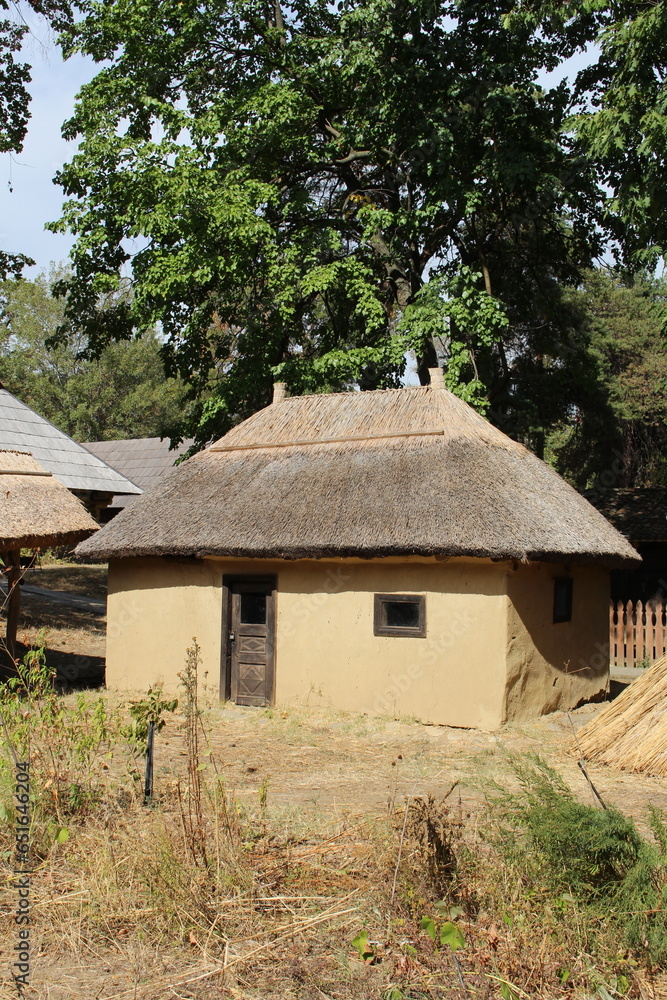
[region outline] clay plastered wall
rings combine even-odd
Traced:
[[[202,648],[203,669],[209,671],[208,684],[216,688],[220,659],[222,574],[277,574],[276,704],[307,704],[373,714],[395,714],[428,722],[492,730],[500,725],[504,705],[507,614],[505,567],[479,561],[298,562],[205,560],[200,563],[155,559],[113,560],[109,573],[107,685],[115,689],[143,689],[159,681],[167,691],[176,687],[187,647],[195,634]],[[375,592],[426,594],[427,638],[377,637],[373,635],[373,601]]]
[[[296,702],[373,714],[395,714],[433,723],[493,729],[500,725],[504,700],[506,609],[504,568],[479,561],[453,561],[443,562],[390,562],[294,563],[279,567],[276,657],[276,703]],[[374,593],[425,593],[427,638],[373,636]]]
[[[186,651],[195,635],[202,650],[203,670],[208,670],[207,685],[218,691],[221,633],[221,568],[213,562],[157,559],[111,560],[109,571],[106,684],[116,690],[143,690],[158,683],[166,690],[175,690],[178,684],[178,672],[183,671]]]
[[[606,690],[608,683],[609,654],[609,572],[598,568],[575,568],[568,574],[562,566],[546,564],[519,565],[517,571],[508,571],[507,586],[509,600],[507,650],[507,694],[505,712],[505,720],[523,720],[560,709],[572,708]],[[558,575],[571,575],[573,579],[573,621],[553,624],[553,580]]]

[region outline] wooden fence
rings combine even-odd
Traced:
[[[667,653],[667,602],[663,601],[648,602],[644,605],[640,600],[636,602],[610,602],[610,660],[612,666],[625,667],[646,666]]]

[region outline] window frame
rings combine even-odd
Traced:
[[[374,636],[426,638],[426,611],[425,604],[426,594],[399,594],[377,593],[374,596]],[[410,603],[418,605],[419,613],[419,624],[416,628],[391,626],[385,624],[386,618],[383,614],[384,606],[388,603]]]
[[[573,577],[569,576],[558,576],[554,578],[553,595],[553,611],[552,618],[553,624],[567,623],[572,621],[573,607]],[[557,609],[560,602],[559,595],[559,588],[563,588],[565,592],[565,599],[566,609],[563,614],[558,614]]]

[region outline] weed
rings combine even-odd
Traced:
[[[201,864],[208,869],[207,841],[202,798],[202,788],[201,771],[205,766],[200,762],[199,744],[200,710],[198,706],[198,669],[201,664],[200,648],[194,636],[193,644],[186,652],[186,661],[185,670],[178,674],[184,693],[184,718],[183,727],[185,731],[188,772],[188,779],[185,803],[181,802],[181,815],[187,843],[195,864]]]
[[[132,721],[129,725],[123,727],[122,732],[138,756],[145,756],[147,749],[149,727],[152,722],[155,732],[160,732],[166,724],[163,712],[173,713],[178,705],[178,698],[162,699],[162,688],[149,687],[148,691],[145,697],[139,700],[130,702],[128,707]]]

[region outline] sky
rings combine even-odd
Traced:
[[[31,34],[24,45],[25,58],[32,66],[32,82],[29,87],[32,98],[30,107],[31,117],[28,134],[22,154],[0,154],[0,248],[7,251],[24,253],[36,261],[36,266],[23,271],[26,277],[34,277],[42,270],[48,270],[50,262],[59,262],[66,259],[73,241],[72,236],[55,234],[44,230],[45,223],[59,218],[63,199],[62,189],[52,183],[54,174],[74,153],[76,144],[65,142],[61,136],[61,124],[73,113],[75,97],[80,87],[95,75],[95,65],[92,60],[75,57],[64,63],[42,18],[31,17]]]

